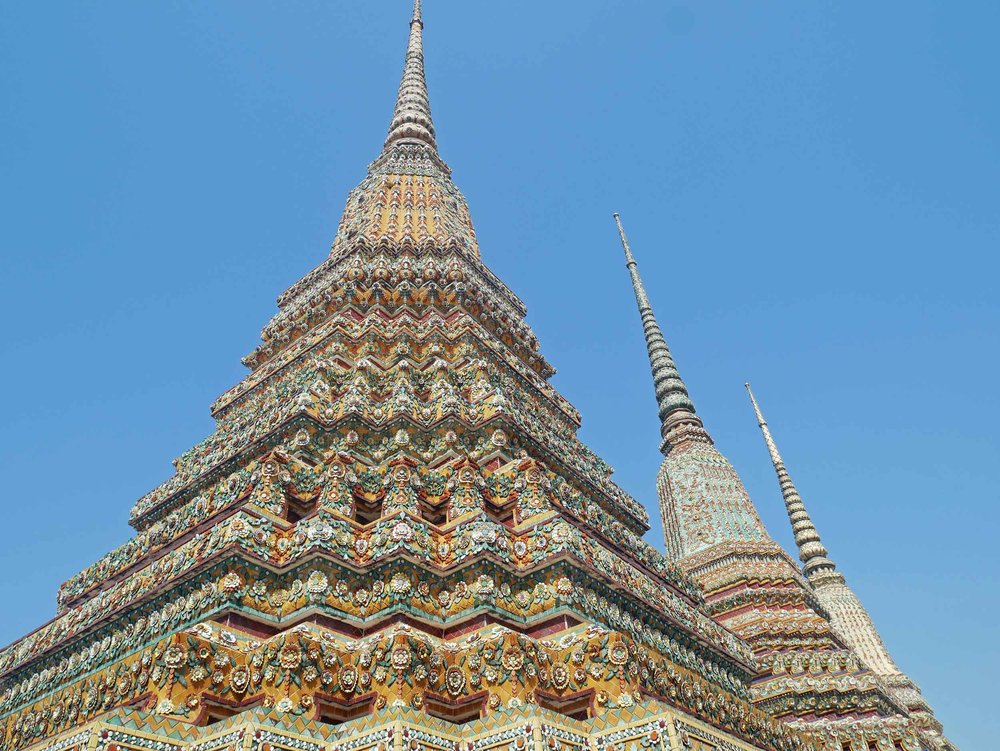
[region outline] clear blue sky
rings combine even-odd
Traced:
[[[616,467],[619,483],[653,509],[658,435],[640,328],[610,214],[620,210],[663,326],[705,424],[740,472],[774,536],[791,542],[777,487],[741,384],[749,378],[835,560],[868,605],[899,664],[922,685],[952,737],[966,751],[995,746],[998,657],[998,451],[1000,107],[997,95],[999,4],[995,2],[770,3],[565,1],[488,3],[426,0],[428,75],[439,143],[471,205],[486,262],[525,300],[545,353],[559,370],[554,383],[584,414],[583,438]],[[5,527],[0,553],[0,643],[11,641],[53,615],[57,584],[127,538],[130,504],[171,473],[170,460],[211,431],[208,404],[244,374],[239,358],[252,349],[279,293],[325,257],[347,195],[381,147],[402,65],[409,1],[360,2],[25,2],[0,4],[0,203],[2,209],[0,470]]]

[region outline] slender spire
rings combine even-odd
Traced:
[[[820,574],[834,574],[836,566],[828,557],[828,552],[821,540],[818,532],[789,474],[749,384],[744,383],[748,393],[778,478],[795,539],[806,576],[811,579]]]
[[[662,332],[657,322],[640,276],[618,213],[613,213],[621,239],[626,259],[626,266],[630,274],[641,319],[653,377],[662,435],[665,439],[671,429],[680,423],[693,423],[700,427],[702,423],[695,413],[695,408],[684,383],[678,371]],[[660,449],[666,453],[667,448],[665,443]]]
[[[413,12],[411,17],[409,38],[406,53],[404,69],[391,123],[385,145],[386,149],[398,143],[418,143],[428,146],[436,151],[435,131],[432,120],[424,69],[422,37],[423,24],[421,9],[421,0],[414,0]]]

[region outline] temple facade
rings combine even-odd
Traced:
[[[715,448],[672,358],[618,221],[648,346],[662,430],[663,465],[656,483],[666,536],[665,552],[642,539],[649,527],[646,509],[613,482],[610,467],[577,439],[580,415],[548,382],[553,373],[525,319],[525,305],[483,263],[468,206],[439,153],[424,74],[422,9],[415,0],[402,78],[383,150],[349,196],[328,258],[282,294],[257,348],[243,359],[250,373],[212,405],[215,431],[176,460],[174,476],[135,503],[129,518],[136,535],[60,586],[55,618],[0,652],[0,750],[123,751],[947,751],[951,748],[917,686],[896,667],[864,608],[828,557],[760,416],[800,550],[801,566],[770,538],[732,465]]]

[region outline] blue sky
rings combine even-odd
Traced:
[[[774,537],[791,544],[780,496],[742,385],[751,380],[795,479],[834,557],[867,604],[899,664],[920,684],[962,749],[987,748],[998,732],[992,698],[1000,665],[997,642],[998,404],[1000,112],[996,90],[1000,5],[994,2],[764,3],[599,1],[481,3],[426,1],[428,79],[441,150],[470,201],[485,261],[525,300],[560,389],[584,414],[582,437],[616,468],[619,483],[653,509],[658,433],[641,332],[610,213],[620,210],[664,330],[705,424],[745,481]],[[402,65],[408,2],[121,2],[0,4],[0,201],[3,207],[0,309],[7,328],[0,342],[0,471],[5,532],[0,550],[0,644],[15,639],[53,615],[57,584],[126,539],[130,504],[171,473],[170,460],[211,431],[208,404],[243,375],[240,357],[252,349],[279,293],[325,257],[347,194],[381,147]]]

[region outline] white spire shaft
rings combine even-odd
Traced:
[[[835,571],[836,566],[828,557],[828,552],[821,540],[818,532],[787,470],[759,406],[749,384],[745,383],[747,390],[774,467],[777,475],[796,543],[806,576],[811,579],[818,574],[824,573],[829,574]]]

